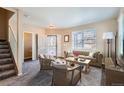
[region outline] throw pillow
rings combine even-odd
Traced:
[[[89,55],[89,57],[93,57],[94,53],[92,52],[90,52]]]

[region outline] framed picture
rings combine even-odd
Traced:
[[[69,42],[69,35],[64,35],[64,42]]]

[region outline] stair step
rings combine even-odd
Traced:
[[[10,64],[0,65],[0,71],[2,71],[14,69],[14,64],[12,63]]]
[[[7,71],[1,72],[0,75],[0,80],[2,80],[10,77],[16,75],[16,71],[14,70],[9,70]]]
[[[5,59],[0,59],[0,65],[2,65],[12,63],[12,59],[11,58],[7,58]]]
[[[13,60],[11,57],[11,52],[9,44],[9,42],[5,40],[1,40],[0,38],[0,80],[2,80],[10,77],[16,75],[15,63],[14,65]]]
[[[8,45],[8,42],[5,41],[3,42],[0,41],[0,45]]]
[[[9,53],[11,51],[8,49],[0,49],[0,53]]]
[[[0,54],[0,59],[6,58],[10,58],[11,57],[10,53],[6,53],[4,54]]]
[[[0,45],[0,49],[8,49],[10,47],[7,45]]]

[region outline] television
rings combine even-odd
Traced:
[[[122,67],[124,68],[124,16],[122,16],[124,15],[120,16],[119,21],[119,26],[117,38],[117,64]]]

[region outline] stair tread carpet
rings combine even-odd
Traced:
[[[2,65],[12,63],[12,58],[8,58],[4,59],[0,59],[0,65]]]
[[[0,49],[8,49],[10,47],[7,45],[0,45]]]
[[[5,40],[0,40],[0,80],[2,80],[10,77],[16,75],[15,63],[14,65],[13,61],[14,61],[12,58],[11,49],[9,44],[10,43]]]
[[[0,53],[9,53],[11,51],[8,49],[0,49]]]
[[[5,58],[10,58],[11,57],[10,53],[3,53],[5,54],[0,54],[0,59]]]
[[[7,71],[1,72],[0,75],[0,80],[2,80],[10,77],[16,75],[16,71],[14,70],[9,70]]]
[[[0,42],[0,45],[8,45],[8,42]]]
[[[11,64],[0,65],[0,71],[8,70],[13,69],[14,69],[14,64],[13,63],[9,63]]]

